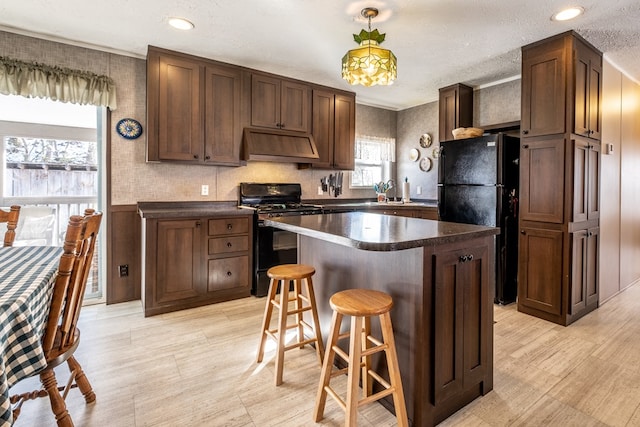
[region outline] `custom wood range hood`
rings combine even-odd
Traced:
[[[243,136],[242,155],[244,160],[249,161],[297,162],[306,163],[312,163],[320,158],[318,152],[313,136],[311,134],[284,130],[246,127],[244,130]]]

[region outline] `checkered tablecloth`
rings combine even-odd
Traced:
[[[0,426],[4,427],[12,424],[11,406],[9,400],[9,389],[17,382],[40,371],[47,365],[41,344],[43,330],[48,315],[50,299],[62,249],[58,247],[14,247],[6,248],[0,247]]]

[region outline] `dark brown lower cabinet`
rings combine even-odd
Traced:
[[[161,219],[152,218],[143,220],[143,270],[142,291],[145,316],[153,315],[238,298],[249,296],[251,287],[252,243],[252,216],[223,216],[210,218]]]
[[[522,227],[519,241],[518,292],[518,309],[525,312],[532,310],[545,314],[545,318],[550,321],[549,317],[559,320],[562,313],[563,267],[563,230],[553,230],[530,227]]]
[[[434,290],[434,365],[434,405],[439,406],[445,404],[448,399],[458,399],[471,389],[492,386],[484,383],[490,362],[487,346],[491,344],[491,338],[485,335],[491,332],[484,326],[492,320],[489,294],[491,286],[488,286],[490,269],[487,246],[457,249],[434,254],[435,273]]]
[[[599,228],[595,227],[571,232],[560,230],[531,227],[522,227],[519,243],[520,257],[518,287],[518,310],[565,326],[598,307],[598,274]]]
[[[572,246],[572,279],[573,284],[570,296],[570,307],[569,316],[572,317],[580,316],[598,307],[598,262],[599,240],[599,227],[594,227],[589,229],[577,231],[573,233]]]
[[[155,272],[156,281],[154,302],[159,304],[168,303],[174,303],[195,298],[202,294],[202,289],[198,289],[201,281],[201,274],[200,269],[202,254],[202,243],[201,220],[162,220],[157,222],[157,262]]]

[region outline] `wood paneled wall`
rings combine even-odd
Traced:
[[[600,256],[599,272],[600,300],[601,304],[640,279],[640,215],[640,170],[637,166],[640,162],[640,86],[627,77],[605,60],[603,64],[602,168],[601,173]],[[612,144],[613,152],[608,151],[607,144]]]
[[[140,219],[137,213],[137,205],[117,205],[110,208],[109,212],[107,270],[106,303],[110,304],[141,299],[141,256]],[[119,276],[119,265],[128,265],[128,276]]]

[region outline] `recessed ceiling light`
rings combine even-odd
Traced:
[[[177,18],[173,17],[175,18],[169,18],[169,24],[173,27],[177,29],[184,30],[189,30],[194,28],[195,27],[193,23],[183,18]]]
[[[565,9],[553,15],[550,19],[557,21],[564,21],[572,19],[584,13],[584,8],[577,6],[578,7],[573,7]]]

